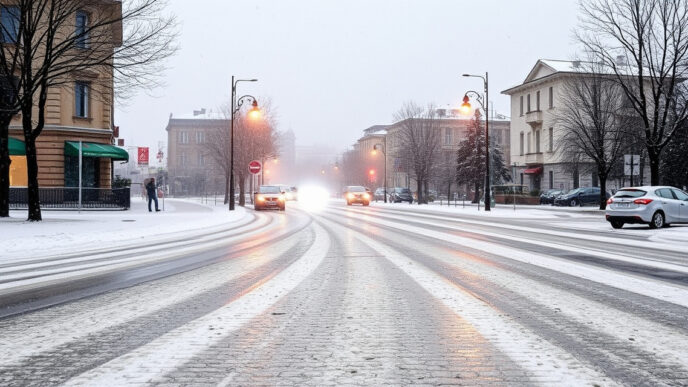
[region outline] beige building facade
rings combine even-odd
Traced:
[[[126,151],[113,145],[115,137],[114,117],[113,78],[112,70],[104,72],[87,71],[72,75],[62,86],[49,88],[45,116],[45,127],[36,141],[38,168],[38,179],[40,187],[78,187],[78,145],[81,141],[83,153],[82,182],[83,187],[106,188],[111,187],[113,162],[129,160]],[[15,146],[11,154],[11,186],[17,187],[26,186],[26,160],[23,147],[22,115],[18,114],[12,119],[9,129],[9,134]],[[113,26],[113,45],[121,44],[122,38],[121,26]],[[121,13],[121,6],[112,8],[112,2],[106,1],[109,7]],[[81,19],[84,23],[88,23],[88,17]],[[3,1],[9,8],[12,2]]]
[[[445,118],[438,119],[437,127],[440,132],[440,151],[438,164],[446,165],[450,173],[453,165],[455,174],[456,154],[461,142],[467,139],[471,120],[460,115],[458,109],[447,110],[440,115]],[[401,140],[400,127],[397,123],[389,126],[387,130],[387,141],[389,149],[387,162],[388,166],[387,174],[389,186],[414,188],[415,184],[409,166],[403,165],[402,157],[399,157],[401,150]],[[505,120],[489,120],[490,140],[498,146],[504,154],[505,164],[510,164],[510,122]]]

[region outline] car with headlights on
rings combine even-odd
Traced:
[[[361,186],[347,186],[344,191],[344,195],[347,205],[357,204],[361,204],[368,207],[373,196],[371,192],[365,187]]]
[[[285,196],[285,200],[288,201],[298,201],[298,192],[297,187],[293,186],[284,185],[280,184],[281,185],[277,185],[284,194]]]
[[[620,229],[626,224],[648,224],[651,229],[660,228],[679,223],[688,223],[688,193],[676,188],[667,186],[643,186],[637,187],[623,188],[607,201],[606,218],[613,228]]]
[[[286,205],[285,206],[286,198],[284,193],[279,186],[260,186],[257,192],[254,193],[254,209],[257,211],[269,209],[277,209],[281,211],[285,211]]]

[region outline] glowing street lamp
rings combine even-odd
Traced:
[[[387,192],[386,188],[387,180],[387,168],[386,145],[386,136],[385,134],[384,140],[384,144],[379,143],[374,145],[371,154],[376,156],[378,148],[382,152],[384,159],[383,189],[384,199],[384,203],[387,203]]]
[[[484,195],[485,207],[485,211],[490,211],[491,207],[490,200],[490,167],[489,144],[489,119],[488,117],[489,113],[486,107],[489,101],[488,86],[488,73],[486,72],[484,77],[480,75],[463,74],[462,77],[473,77],[482,78],[484,85],[484,98],[478,93],[474,91],[469,91],[465,93],[462,104],[460,109],[462,113],[467,115],[470,114],[471,108],[468,95],[471,94],[475,95],[476,99],[483,109],[485,114],[485,157],[486,162],[485,175],[485,191]]]
[[[249,112],[249,118],[253,119],[260,116],[260,112],[256,98],[250,95],[245,95],[237,99],[236,96],[236,87],[239,82],[257,82],[257,79],[241,79],[235,80],[235,76],[232,76],[231,93],[231,104],[230,108],[231,112],[230,137],[230,181],[229,204],[229,211],[235,211],[235,191],[234,168],[234,126],[235,116],[245,101],[252,101],[252,108]]]

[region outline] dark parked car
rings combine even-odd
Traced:
[[[389,194],[389,198],[391,202],[395,203],[406,202],[413,203],[413,196],[409,188],[394,187]]]
[[[561,190],[557,189],[549,189],[544,191],[543,191],[540,196],[540,204],[553,204],[556,197],[563,193]]]
[[[577,188],[560,195],[554,199],[554,205],[559,206],[573,206],[596,205],[600,205],[600,187],[583,187],[581,188]],[[607,191],[605,200],[612,196]]]
[[[347,205],[351,205],[355,203],[360,204],[367,206],[369,205],[373,195],[368,188],[361,186],[347,186],[344,191],[344,195]]]
[[[380,187],[375,190],[373,197],[376,202],[385,200],[385,191],[384,187]]]
[[[278,209],[281,211],[285,211],[285,203],[286,199],[284,193],[279,186],[260,186],[258,190],[255,194],[254,207],[256,211],[267,209]]]

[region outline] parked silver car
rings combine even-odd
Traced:
[[[638,223],[649,224],[650,228],[658,228],[665,227],[675,223],[688,223],[688,194],[682,190],[666,186],[644,186],[642,187],[623,188],[607,201],[606,218],[614,228],[619,229],[625,224]]]

